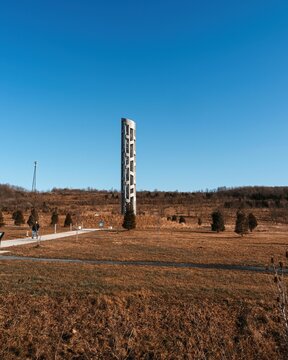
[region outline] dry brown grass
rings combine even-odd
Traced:
[[[237,360],[268,359],[286,359],[288,350],[276,303],[276,294],[273,283],[273,275],[249,272],[160,267],[102,265],[22,262],[22,261],[0,261],[0,359],[188,359],[233,359]],[[282,256],[287,247],[286,226],[267,229],[263,228],[247,237],[242,238],[233,233],[232,229],[220,234],[216,234],[204,229],[182,227],[177,229],[163,229],[109,232],[103,231],[75,237],[41,243],[40,247],[29,245],[10,249],[13,255],[61,258],[168,261],[210,263],[251,264],[266,265],[272,255],[277,258]]]
[[[26,256],[85,259],[162,261],[204,263],[216,263],[246,265],[258,265],[265,266],[269,264],[271,256],[281,257],[288,247],[287,232],[288,226],[273,226],[269,230],[264,228],[242,237],[235,234],[231,228],[221,234],[214,233],[207,229],[188,229],[182,228],[177,230],[169,229],[125,231],[100,231],[79,236],[78,240],[74,237],[45,242],[37,249],[33,244],[12,249],[13,254]]]
[[[23,262],[19,261],[0,261],[0,359],[119,359],[123,360],[142,359],[244,360],[287,359],[287,345],[276,302],[277,293],[272,282],[272,275],[248,272],[161,267],[127,266]],[[260,203],[253,202],[256,208],[246,208],[257,216],[260,224],[256,232],[242,238],[232,232],[237,207],[224,208],[224,201],[237,202],[240,195],[234,198],[229,195],[222,197],[215,194],[138,194],[138,214],[145,212],[146,216],[137,216],[137,231],[125,232],[100,232],[81,236],[41,243],[40,248],[30,245],[11,249],[13,255],[61,258],[163,261],[252,265],[267,265],[271,256],[280,259],[287,248],[287,226],[271,226],[271,221],[287,221],[287,207],[276,209],[274,201],[269,200],[269,208],[259,208]],[[6,200],[7,210],[4,215],[7,226],[2,229],[6,232],[5,239],[25,237],[28,226],[15,227],[11,218],[12,213],[19,205],[27,219],[34,200],[39,211],[42,234],[53,233],[53,228],[49,227],[52,209],[58,207],[60,218],[59,232],[67,230],[61,226],[68,211],[73,213],[73,219],[87,227],[97,227],[100,219],[104,219],[106,226],[121,229],[122,218],[119,214],[119,194],[104,192],[88,192],[68,190],[60,190],[49,193],[39,194],[33,200],[28,192],[18,196],[12,192]],[[210,233],[211,212],[219,207],[223,210],[228,231],[220,234]],[[183,226],[166,220],[166,215],[185,215],[187,223]],[[203,219],[203,228],[196,228],[198,215]]]
[[[90,295],[84,298],[73,296],[63,298],[37,297],[28,296],[25,300],[12,295],[7,296],[5,303],[1,301],[0,306],[5,307],[9,314],[3,322],[3,327],[0,336],[2,346],[0,352],[3,359],[150,359],[268,359],[285,359],[279,342],[280,334],[274,321],[267,317],[265,308],[257,307],[250,303],[240,304],[218,304],[205,302],[192,304],[171,298],[163,299],[140,292],[134,296],[118,297]]]
[[[0,300],[0,357],[4,359],[205,359],[285,359],[285,350],[282,331],[277,314],[277,309],[273,304],[273,290],[270,284],[269,275],[262,274],[183,269],[165,269],[138,267],[102,266],[21,262],[0,262],[1,277]]]
[[[168,294],[193,298],[198,297],[206,297],[223,299],[227,297],[231,298],[267,299],[272,295],[272,290],[269,275],[250,272],[244,272],[213,270],[163,268],[139,266],[140,267],[128,266],[106,265],[72,264],[23,262],[19,261],[4,261],[0,263],[1,275],[1,293],[10,292],[38,294],[61,294],[66,290],[81,293],[92,292],[103,293],[127,293],[144,289],[160,296]]]

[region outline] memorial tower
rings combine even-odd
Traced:
[[[122,118],[121,121],[121,211],[124,215],[128,204],[132,205],[135,215],[136,213],[136,124],[133,120]]]

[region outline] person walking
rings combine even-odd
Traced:
[[[36,238],[37,240],[38,238],[38,231],[40,227],[39,223],[36,221],[32,226],[32,239]]]

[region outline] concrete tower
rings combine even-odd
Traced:
[[[136,213],[136,123],[133,121],[122,117],[121,122],[121,210],[122,214],[125,214],[127,204],[131,204],[133,207],[135,215]]]

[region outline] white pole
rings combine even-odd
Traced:
[[[56,235],[57,231],[57,224],[54,224],[54,232]]]

